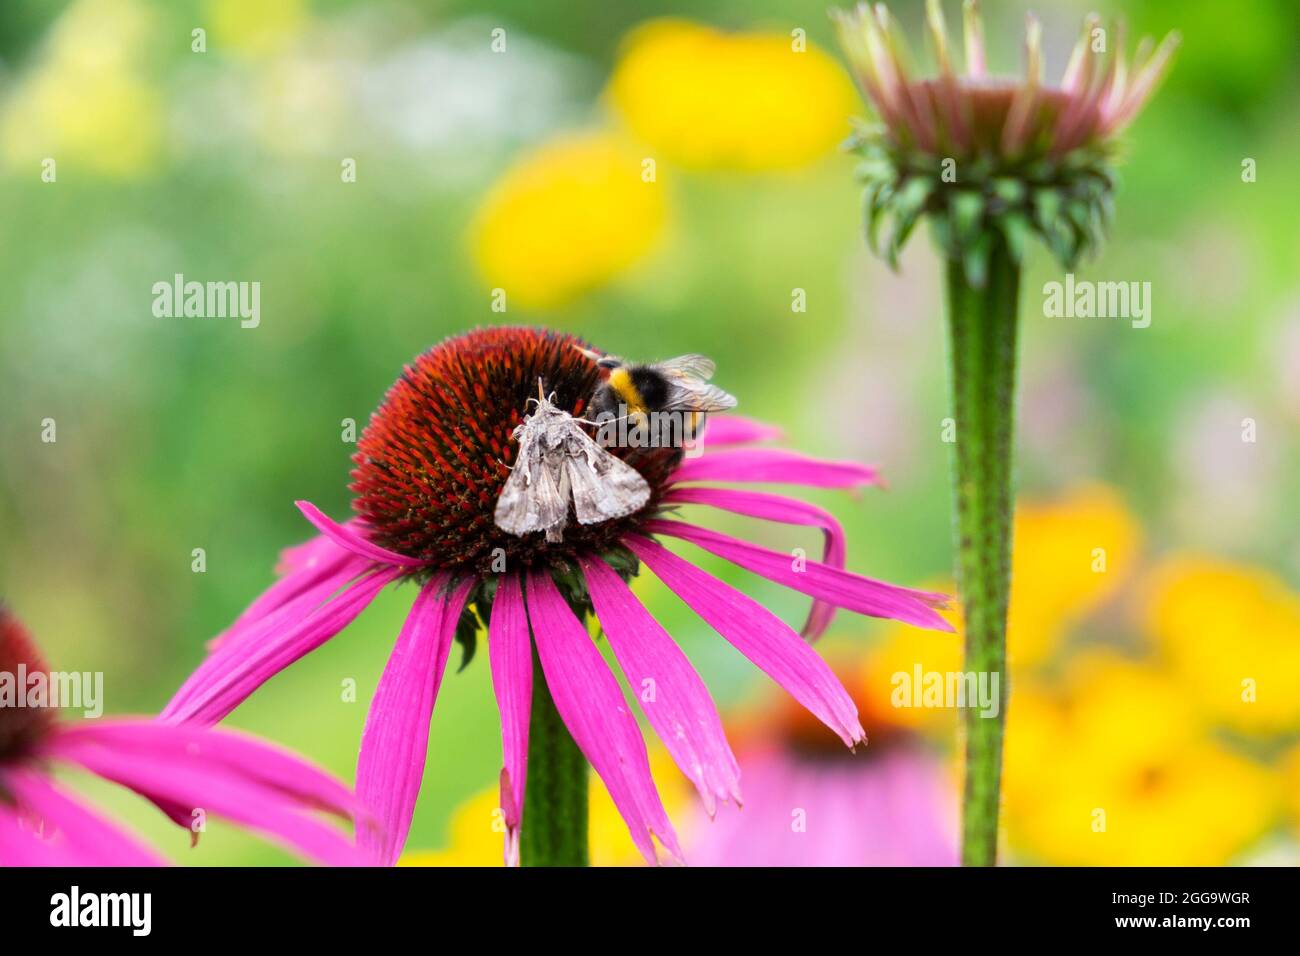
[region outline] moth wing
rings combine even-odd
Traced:
[[[547,530],[549,540],[561,540],[558,532],[567,523],[569,504],[568,480],[563,471],[563,465],[544,456],[536,473],[530,498],[530,517],[532,521],[532,530]]]
[[[502,489],[495,508],[494,519],[496,525],[509,533],[519,536],[538,529],[536,509],[532,506],[535,476],[541,469],[540,453],[535,441],[525,426],[520,426],[520,448],[515,464]]]
[[[650,497],[650,489],[646,481],[636,469],[606,451],[576,428],[568,447],[570,452],[565,461],[565,467],[576,515],[580,524],[588,525],[623,517],[638,510],[646,504]]]
[[[694,353],[674,357],[654,364],[653,367],[674,378],[687,377],[706,380],[712,377],[716,369],[716,363],[708,357]]]

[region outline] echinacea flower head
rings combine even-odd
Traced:
[[[959,69],[939,0],[927,0],[927,23],[936,74],[918,76],[901,31],[884,4],[860,4],[853,11],[834,11],[839,39],[878,123],[861,128],[854,145],[862,155],[869,239],[875,249],[883,219],[893,220],[884,251],[892,263],[920,217],[928,216],[938,241],[949,258],[964,260],[971,283],[978,286],[986,263],[989,227],[1000,231],[1018,260],[1030,234],[1038,234],[1066,267],[1100,243],[1111,214],[1115,137],[1137,116],[1167,70],[1179,37],[1172,33],[1157,45],[1144,38],[1131,64],[1126,57],[1123,25],[1105,28],[1094,14],[1086,19],[1082,35],[1058,83],[1044,81],[1040,22],[1028,16],[1024,43],[1026,70],[1023,78],[1001,77],[988,73],[982,22],[974,0],[964,2],[964,69]]]
[[[139,793],[197,838],[196,821],[221,815],[309,859],[332,865],[358,865],[366,860],[350,837],[315,816],[322,809],[346,819],[362,818],[355,798],[345,785],[291,753],[241,733],[190,726],[170,726],[145,718],[88,719],[70,723],[57,720],[47,688],[55,682],[35,645],[17,619],[0,604],[0,866],[141,866],[166,864],[165,858],[54,782],[50,772],[56,764],[79,769]]]
[[[771,493],[721,487],[729,484],[778,483],[846,489],[875,482],[875,471],[856,463],[821,461],[780,449],[747,447],[774,437],[774,429],[740,418],[713,418],[703,436],[704,453],[690,457],[671,447],[610,449],[644,477],[651,495],[641,511],[592,526],[570,523],[557,543],[537,533],[515,538],[494,525],[494,509],[519,448],[512,435],[536,399],[539,380],[558,408],[580,417],[602,372],[573,336],[532,328],[491,328],[448,339],[417,358],[393,385],[359,441],[352,484],[355,518],[340,525],[306,502],[298,505],[320,535],[284,553],[280,579],[213,643],[212,652],[163,711],[168,720],[216,723],[274,674],[340,632],[386,585],[411,579],[421,587],[372,700],[358,755],[357,793],[382,825],[358,835],[381,862],[395,862],[406,839],[424,769],[431,716],[453,641],[472,641],[480,622],[486,625],[491,673],[502,720],[501,808],[507,825],[506,857],[515,863],[524,802],[535,655],[553,703],[572,738],[603,781],[646,859],[657,859],[654,838],[679,857],[676,837],[653,784],[641,731],[584,620],[594,616],[630,686],[642,689],[644,715],[711,811],[718,800],[737,799],[739,772],[708,691],[674,641],[630,591],[627,580],[647,567],[709,625],[785,689],[850,747],[864,739],[856,708],[839,681],[808,643],[828,626],[835,607],[945,630],[949,627],[934,609],[944,598],[846,572],[845,539],[838,521],[819,507]],[[824,561],[793,562],[789,556],[669,515],[667,509],[688,504],[818,530],[825,538]],[[802,635],[749,597],[664,547],[659,538],[677,538],[815,599]]]

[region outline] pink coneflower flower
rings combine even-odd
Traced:
[[[1040,22],[1028,14],[1025,41],[1026,72],[1023,79],[988,74],[982,23],[974,0],[964,3],[964,73],[956,70],[940,2],[927,0],[927,22],[937,76],[918,79],[903,34],[883,4],[860,4],[851,12],[833,11],[839,38],[861,88],[878,117],[878,125],[862,127],[856,139],[866,186],[870,241],[875,245],[880,221],[892,217],[895,226],[884,248],[891,264],[920,216],[929,215],[938,241],[951,258],[974,257],[968,267],[973,282],[980,276],[987,250],[974,250],[988,224],[1004,232],[1018,259],[1028,233],[1038,233],[1067,266],[1099,241],[1110,216],[1113,179],[1108,163],[1118,134],[1136,117],[1165,74],[1179,39],[1172,32],[1157,46],[1144,37],[1131,64],[1126,60],[1123,24],[1104,28],[1096,14],[1087,17],[1081,37],[1057,85],[1044,83]]]
[[[358,864],[366,860],[348,836],[311,815],[322,809],[350,818],[358,804],[345,785],[291,753],[243,734],[191,726],[168,726],[147,718],[118,718],[62,723],[48,706],[20,706],[16,701],[0,706],[0,866],[160,866],[168,862],[135,837],[72,796],[52,780],[50,769],[56,763],[78,768],[128,788],[151,800],[196,839],[199,814],[225,817],[307,857],[328,864]],[[37,674],[50,674],[39,653],[18,621],[0,605],[0,671],[11,688]]]
[[[515,538],[494,525],[493,510],[517,449],[510,434],[527,414],[541,379],[557,407],[579,416],[600,381],[598,367],[572,336],[536,329],[495,327],[446,340],[415,360],[390,390],[359,441],[352,478],[356,518],[339,525],[304,501],[298,507],[321,534],[284,554],[280,579],[233,624],[163,712],[166,719],[214,723],[271,677],[342,630],[386,585],[407,579],[421,587],[376,690],[360,744],[357,793],[383,826],[359,835],[382,862],[395,862],[407,835],[424,768],[430,719],[453,640],[469,640],[480,620],[487,625],[491,673],[501,713],[504,766],[500,783],[508,862],[518,862],[532,717],[555,710],[579,749],[599,774],[647,860],[656,860],[655,839],[677,858],[681,851],[650,776],[644,740],[619,685],[580,618],[594,614],[653,728],[708,806],[739,796],[738,768],[705,685],[672,639],[630,592],[626,581],[644,564],[720,634],[851,746],[864,738],[853,701],[806,640],[824,632],[836,607],[933,628],[949,627],[933,609],[943,596],[901,588],[844,571],[844,532],[828,512],[794,499],[697,483],[773,482],[845,489],[874,482],[875,472],[858,464],[812,460],[788,451],[737,447],[773,437],[773,430],[742,419],[718,419],[709,424],[707,454],[684,460],[679,449],[614,449],[642,474],[653,494],[641,512],[599,525],[568,524],[559,543],[549,543],[541,533]],[[800,571],[790,556],[664,515],[667,508],[687,502],[823,531],[826,561],[808,560]],[[803,636],[745,595],[664,548],[658,537],[677,537],[816,599]]]
[[[811,723],[804,713],[783,702],[748,721],[727,721],[746,772],[746,797],[743,811],[723,816],[709,824],[690,826],[687,848],[693,864],[709,866],[955,866],[958,861],[956,790],[941,761],[914,732],[890,719],[888,711],[866,698],[864,720],[872,738],[869,746],[852,754],[830,745],[824,729]]]

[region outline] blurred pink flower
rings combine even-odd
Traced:
[[[746,798],[742,808],[710,820],[695,821],[687,848],[692,864],[706,866],[952,866],[958,864],[956,793],[942,763],[909,731],[888,725],[880,715],[864,716],[872,743],[852,753],[825,747],[824,734],[814,736],[797,722],[756,734],[753,749],[741,748],[739,756],[745,772]]]
[[[149,866],[167,863],[143,842],[70,795],[51,778],[51,764],[69,764],[143,795],[197,839],[191,825],[200,814],[223,816],[309,858],[331,865],[357,865],[366,861],[349,836],[310,815],[321,809],[349,818],[357,815],[357,802],[345,785],[289,752],[240,733],[185,726],[168,726],[143,718],[121,718],[60,723],[45,700],[28,699],[39,683],[30,678],[50,672],[20,623],[0,605],[0,674],[10,678],[13,700],[0,700],[0,866]]]

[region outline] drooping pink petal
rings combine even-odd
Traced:
[[[545,571],[530,574],[527,581],[527,609],[542,669],[557,710],[578,747],[601,778],[630,831],[633,841],[649,863],[657,863],[653,834],[675,858],[682,859],[680,847],[651,777],[646,748],[635,719],[628,709],[622,691],[590,637]]]
[[[116,718],[66,724],[47,746],[56,757],[63,746],[77,746],[84,743],[97,744],[120,753],[142,755],[184,763],[198,761],[222,766],[234,773],[281,792],[286,799],[345,817],[355,817],[360,811],[360,802],[343,782],[289,750],[234,729],[200,727],[190,724],[173,725],[142,718]],[[191,808],[186,808],[183,824],[189,826]]]
[[[387,568],[374,571],[352,583],[341,594],[324,604],[311,608],[307,594],[266,617],[238,640],[224,643],[196,669],[161,714],[162,719],[172,722],[191,722],[210,725],[220,721],[267,680],[332,637],[354,620],[382,589],[406,572],[400,568]]]
[[[705,685],[677,644],[636,598],[616,572],[600,558],[579,557],[595,613],[626,678],[649,721],[683,773],[695,784],[710,816],[715,814],[717,800],[739,802],[739,767],[727,741],[721,719]]]
[[[678,537],[775,582],[864,615],[896,620],[930,629],[952,631],[952,626],[931,607],[946,603],[945,595],[913,590],[868,578],[807,559],[793,559],[789,555],[736,539],[718,532],[681,522],[654,519],[644,525],[647,532]]]
[[[783,435],[780,428],[746,417],[729,414],[711,416],[707,419],[705,429],[702,436],[702,444],[705,448],[732,445],[750,444],[779,439]]]
[[[286,798],[283,792],[247,778],[220,763],[197,760],[182,761],[124,751],[89,740],[61,745],[60,755],[102,777],[142,793],[154,794],[172,803],[201,810],[205,816],[221,816],[264,835],[271,840],[326,865],[363,865],[368,861],[355,844],[335,828],[303,812],[300,805]]]
[[[20,806],[43,821],[45,826],[59,832],[56,838],[65,841],[66,849],[63,860],[52,860],[80,866],[165,866],[166,861],[134,837],[64,793],[41,775],[26,771],[12,771],[5,774],[5,785]]]
[[[489,655],[492,680],[501,720],[503,767],[501,778],[501,806],[506,826],[505,861],[507,866],[519,866],[519,833],[526,783],[529,724],[531,713],[533,667],[531,639],[521,583],[516,573],[512,572],[500,577],[493,602],[489,627]]]
[[[254,650],[270,636],[285,631],[315,614],[328,602],[374,568],[374,562],[347,552],[346,559],[322,578],[300,593],[240,627],[227,630],[215,644],[209,643],[207,663],[220,656],[224,659],[238,659],[242,645]],[[162,711],[162,719],[178,712],[194,698],[199,697],[212,682],[214,674],[200,676],[197,670],[188,677]]]
[[[838,520],[827,511],[809,503],[774,494],[733,489],[721,489],[702,487],[675,487],[662,498],[665,503],[701,504],[739,514],[776,522],[820,528],[825,538],[822,562],[833,568],[844,569],[846,565],[846,536]],[[801,634],[809,641],[815,641],[827,630],[837,610],[833,603],[815,599]]]
[[[673,483],[705,481],[760,483],[784,483],[826,488],[851,488],[880,483],[875,469],[857,463],[825,461],[778,449],[756,449],[740,448],[684,460],[672,476]]]
[[[424,585],[406,620],[374,694],[363,731],[356,776],[357,795],[379,825],[358,827],[358,843],[381,865],[393,865],[402,851],[410,825],[426,762],[430,721],[457,625],[474,579],[468,578],[449,588],[446,575],[437,575]]]
[[[369,541],[356,528],[336,523],[308,501],[300,500],[294,503],[308,520],[320,531],[341,547],[363,557],[367,557],[376,563],[407,568],[415,568],[423,566],[425,562],[381,547]]]
[[[633,534],[622,540],[660,579],[716,631],[851,746],[865,738],[854,702],[830,668],[796,632],[757,602],[667,550],[655,540]]]
[[[207,648],[212,651],[226,641],[235,640],[253,624],[309,591],[314,590],[327,581],[336,579],[348,568],[358,566],[358,559],[353,552],[339,547],[332,539],[324,535],[318,535],[308,541],[282,551],[276,570],[279,579],[250,604],[228,628],[208,641]],[[359,573],[360,569],[345,575],[344,582]]]
[[[26,867],[73,866],[78,864],[78,859],[62,841],[41,839],[26,816],[16,807],[0,801],[0,867]],[[4,789],[5,777],[0,772],[0,789]]]

